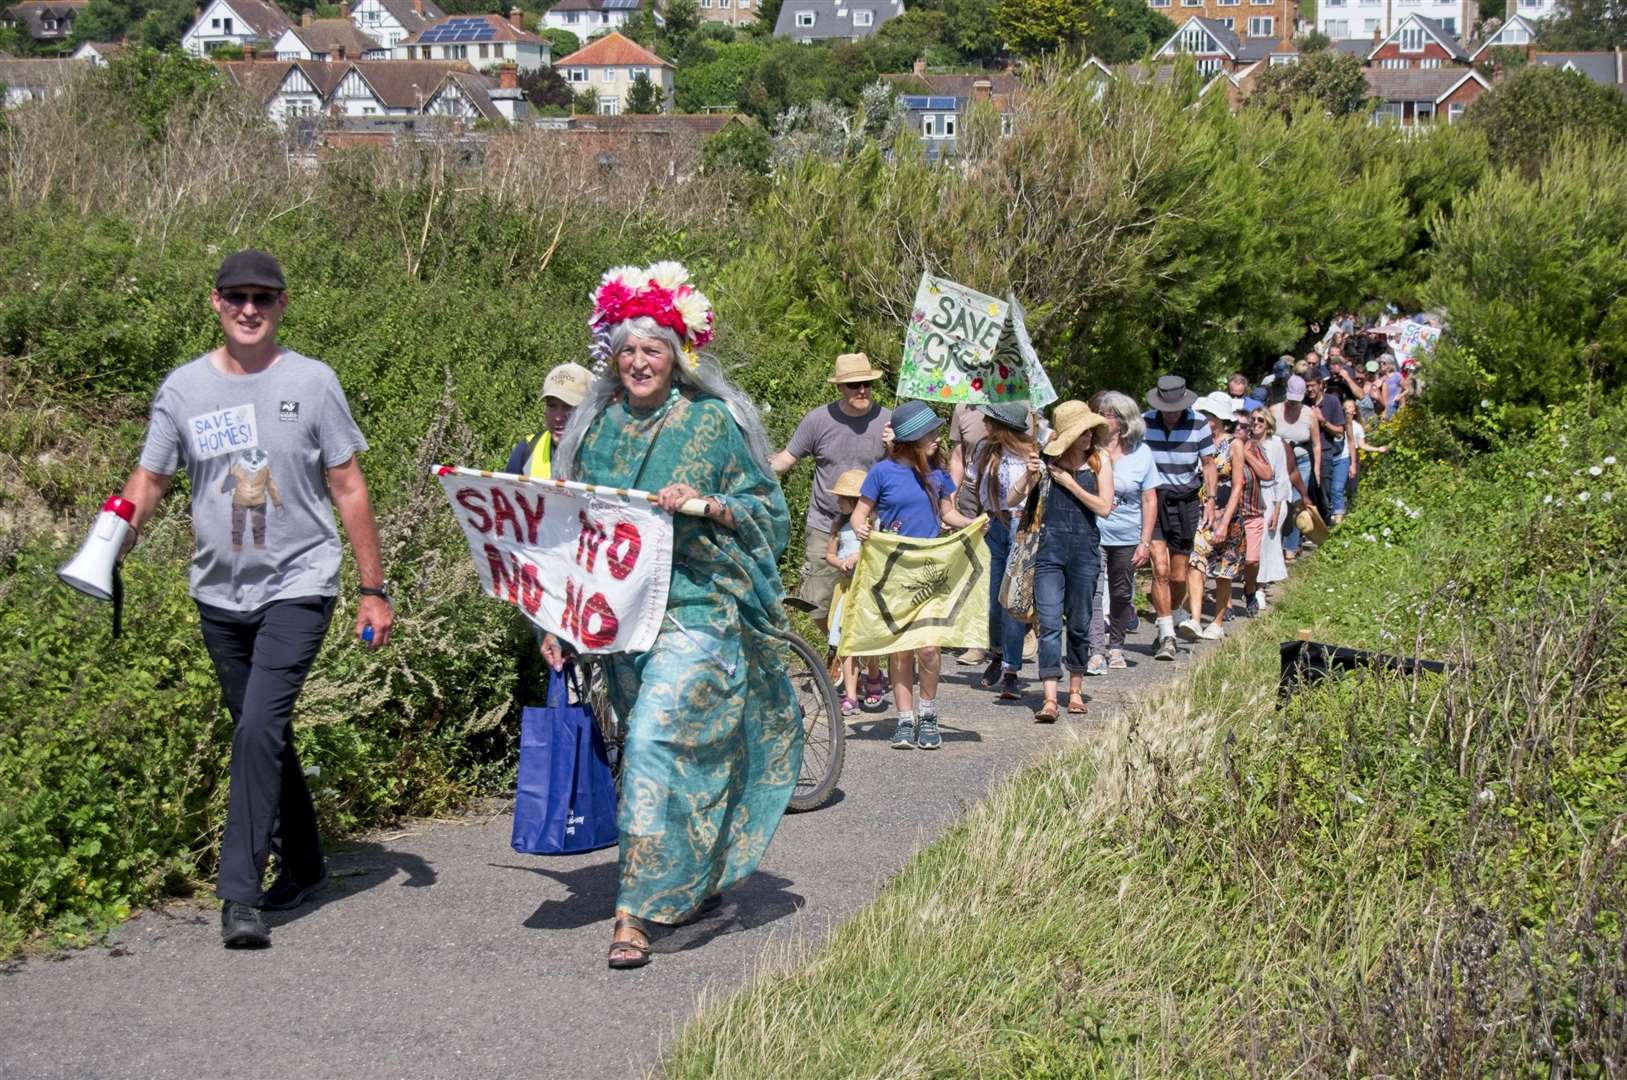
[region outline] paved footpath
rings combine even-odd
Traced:
[[[653,964],[636,972],[613,972],[605,964],[615,883],[615,850],[555,860],[514,854],[509,845],[510,816],[499,806],[486,815],[417,824],[336,851],[331,860],[336,883],[300,911],[270,914],[274,946],[265,952],[226,952],[218,942],[218,909],[188,902],[144,913],[112,933],[107,946],[0,966],[0,1077],[527,1077],[643,1076],[658,1065],[661,1049],[694,1011],[700,995],[735,990],[794,940],[815,940],[875,894],[882,883],[1002,776],[1071,732],[1089,736],[1136,694],[1174,680],[1189,664],[1151,661],[1150,627],[1145,619],[1130,645],[1131,669],[1085,680],[1092,714],[1075,724],[1035,725],[1038,685],[1019,707],[971,686],[976,673],[949,660],[949,684],[941,694],[944,748],[934,753],[889,749],[890,715],[870,714],[850,725],[845,768],[836,802],[817,812],[787,817],[754,878],[728,894],[717,915],[657,938]]]

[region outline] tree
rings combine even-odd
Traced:
[[[1330,48],[1332,43],[1328,35],[1316,30],[1312,30],[1301,37],[1298,42],[1300,52],[1305,55],[1324,51]]]
[[[546,67],[520,73],[518,82],[525,99],[536,109],[568,112],[574,103],[575,94],[556,68]]]
[[[1616,140],[1627,138],[1627,99],[1612,86],[1600,86],[1578,72],[1539,65],[1527,65],[1494,87],[1468,109],[1465,119],[1486,136],[1494,165],[1518,165],[1529,171],[1537,169],[1548,156],[1551,147],[1565,133],[1597,135]]]
[[[1164,15],[1151,9],[1141,0],[1117,0],[1111,7],[1100,9],[1092,20],[1084,42],[1084,51],[1108,63],[1123,63],[1143,59],[1175,33],[1175,24]]]
[[[752,176],[766,176],[769,170],[772,144],[768,135],[758,124],[738,121],[728,124],[702,146],[702,172],[708,175],[730,171]]]
[[[994,10],[995,27],[1008,45],[1020,55],[1035,56],[1065,48],[1076,49],[1083,44],[1092,19],[1100,8],[1100,0],[1000,0]]]
[[[575,34],[567,30],[542,27],[537,31],[538,35],[550,43],[551,56],[556,61],[577,51],[581,48],[580,38]]]
[[[114,0],[90,0],[73,21],[73,39],[77,44],[88,41],[103,42],[117,41],[126,36],[130,25],[131,6]]]
[[[1361,64],[1354,56],[1332,50],[1323,50],[1303,57],[1296,64],[1269,66],[1260,74],[1248,99],[1248,106],[1276,111],[1287,119],[1304,100],[1315,101],[1324,112],[1336,117],[1364,111],[1369,91]]]
[[[647,74],[641,73],[635,76],[626,99],[627,111],[634,114],[654,114],[660,112],[662,105],[661,96],[654,84]]]
[[[744,90],[748,81],[770,51],[770,47],[756,40],[744,40],[726,44],[708,44],[701,56],[678,66],[675,75],[675,98],[677,109],[686,112],[695,112],[710,108],[741,109]]]
[[[73,22],[73,40],[76,44],[88,41],[116,41],[127,37],[137,43],[163,49],[176,45],[193,17],[194,0],[91,0]]]
[[[662,10],[665,25],[660,29],[658,39],[667,56],[679,56],[689,45],[691,36],[700,28],[702,21],[696,0],[665,0]]]
[[[1559,0],[1557,13],[1539,23],[1537,40],[1542,49],[1558,51],[1607,50],[1627,45],[1627,7],[1614,0]]]
[[[784,0],[760,0],[755,20],[748,25],[754,32],[766,37],[772,35],[776,24],[779,12]]]
[[[586,87],[575,94],[572,109],[573,113],[579,115],[592,115],[598,112],[598,100],[596,92],[590,87]]]

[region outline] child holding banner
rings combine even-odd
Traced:
[[[936,432],[945,422],[922,401],[908,400],[895,409],[892,419],[894,441],[886,457],[869,470],[860,489],[860,498],[851,519],[854,532],[863,542],[874,529],[914,538],[937,538],[946,524],[958,528],[972,523],[953,506],[954,482],[944,470],[930,467],[930,452],[936,445]],[[934,750],[942,745],[935,702],[941,663],[939,648],[935,645],[889,655],[889,668],[897,711],[897,725],[891,741],[892,748]],[[914,690],[918,675],[920,692],[917,712]]]
[[[858,688],[858,663],[857,658],[840,653],[841,617],[844,595],[850,585],[862,543],[853,528],[852,519],[866,474],[864,469],[852,469],[842,473],[831,489],[838,508],[825,553],[825,563],[836,571],[837,575],[832,599],[828,643],[840,658],[843,690],[840,706],[842,716],[852,716],[859,711]],[[867,698],[865,703],[873,707],[882,701],[878,694],[873,702]],[[871,657],[870,664],[874,673],[875,658]]]

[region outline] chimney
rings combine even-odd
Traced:
[[[343,44],[337,44],[335,47],[335,57],[337,61],[342,62],[347,59],[347,47]]]
[[[509,16],[509,20],[514,28],[522,31],[525,29],[524,22],[524,13],[522,9],[516,5],[510,8]]]
[[[926,65],[924,56],[916,59],[913,65],[913,74],[918,77],[926,75]]]
[[[1372,43],[1376,48],[1383,40],[1383,33],[1381,27],[1375,27],[1372,39]]]
[[[311,26],[312,20],[312,12],[308,9],[301,13],[301,20],[300,24],[302,28],[307,28]]]
[[[972,85],[971,97],[973,102],[988,102],[992,100],[992,84],[990,80],[984,79],[977,79]]]
[[[499,88],[506,90],[518,90],[517,66],[513,64],[504,64],[498,71]]]

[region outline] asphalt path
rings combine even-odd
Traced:
[[[226,951],[218,938],[218,907],[189,901],[142,913],[112,933],[104,946],[0,966],[0,1077],[608,1077],[647,1075],[702,996],[731,992],[800,942],[818,941],[1003,776],[1060,739],[1099,732],[1136,695],[1176,679],[1190,662],[1189,645],[1175,664],[1151,661],[1151,626],[1144,618],[1127,651],[1133,667],[1086,681],[1090,715],[1048,726],[1033,723],[1039,684],[1019,706],[974,688],[975,671],[946,658],[948,683],[940,695],[944,743],[941,752],[892,751],[890,713],[868,714],[849,723],[846,762],[836,800],[819,811],[786,817],[757,872],[704,921],[657,936],[653,964],[638,971],[609,971],[605,962],[616,881],[615,848],[575,858],[517,856],[509,846],[511,818],[501,805],[460,819],[417,823],[331,852],[334,883],[300,910],[269,914],[274,947],[260,952]]]

